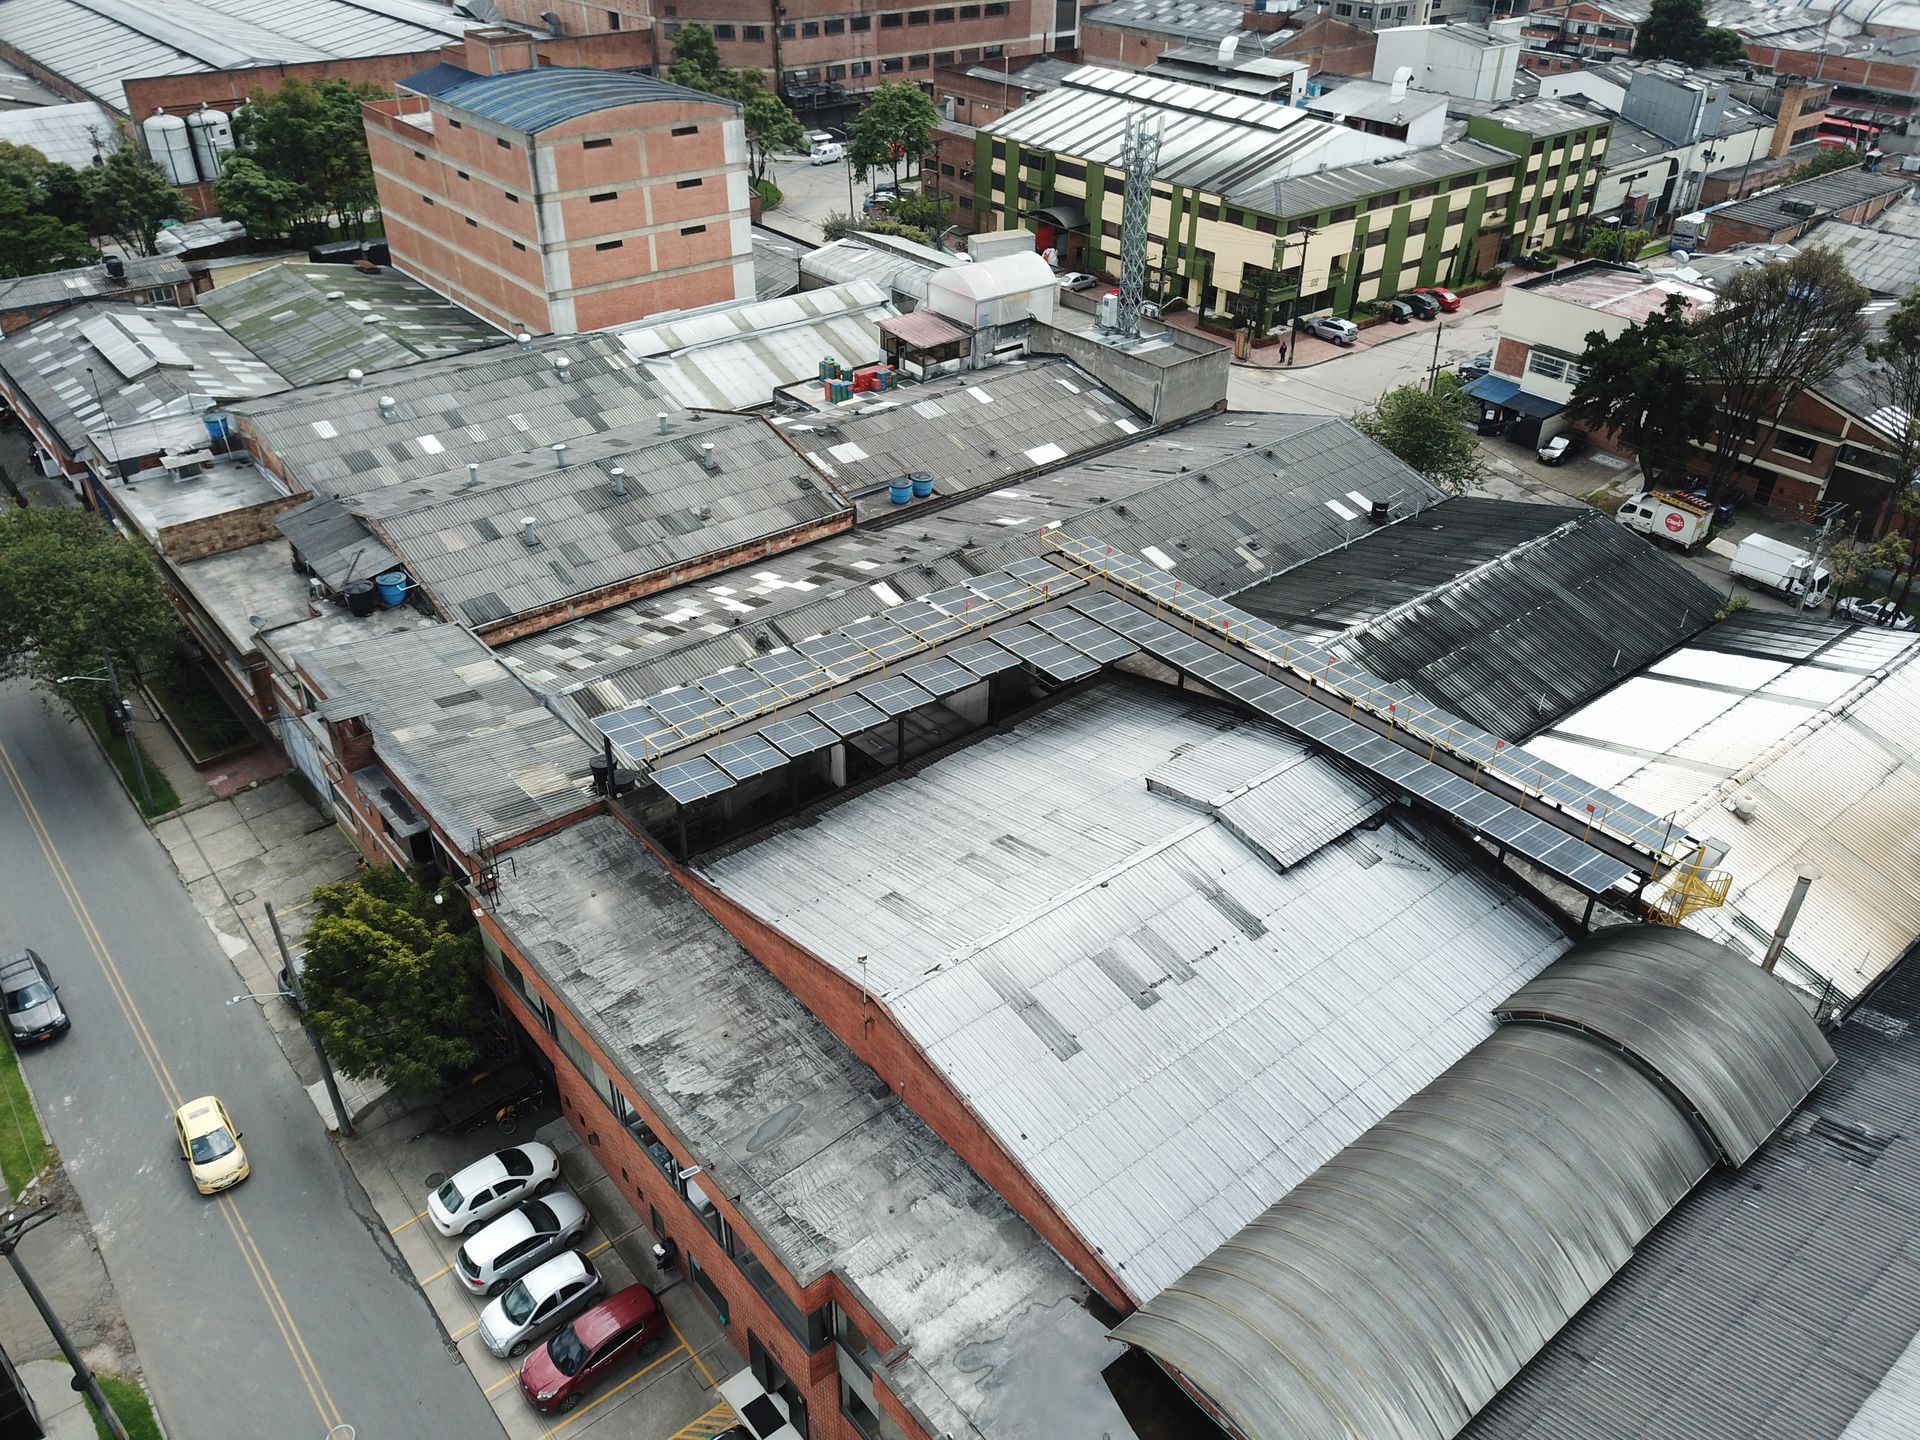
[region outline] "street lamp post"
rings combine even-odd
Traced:
[[[1314,226],[1306,225],[1289,234],[1282,243],[1283,269],[1286,246],[1290,244],[1294,234],[1301,236],[1302,250],[1300,271],[1288,300],[1287,337],[1287,363],[1290,368],[1294,362],[1297,338],[1295,334],[1298,301],[1304,288],[1305,267],[1309,241],[1318,232]]]
[[[10,1208],[0,1220],[0,1250],[5,1256],[75,1374],[72,1384],[87,1395],[115,1440],[130,1440],[125,1427],[102,1391],[94,1375],[17,1253],[17,1246],[24,1234],[53,1218],[56,1213],[50,1202],[28,1215],[16,1215]]]
[[[78,675],[57,677],[57,682],[62,684],[78,682],[103,683],[109,687],[109,701],[114,718],[123,728],[135,775],[143,813],[152,809],[153,799],[141,749],[133,729],[132,708],[123,695],[117,679],[117,673],[105,644],[101,639],[100,647],[105,670],[104,675]],[[97,641],[100,634],[96,628]]]

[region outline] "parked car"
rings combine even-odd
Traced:
[[[1418,289],[1415,293],[1427,296],[1443,311],[1449,313],[1458,312],[1461,304],[1460,296],[1446,287],[1430,286]]]
[[[901,200],[911,198],[917,193],[912,186],[890,182],[876,184],[863,203],[863,210],[868,213],[887,208]]]
[[[1396,297],[1398,303],[1406,305],[1411,309],[1416,317],[1424,321],[1435,319],[1441,311],[1437,302],[1423,292],[1413,291]]]
[[[1569,430],[1555,435],[1537,448],[1537,457],[1546,465],[1558,465],[1584,450],[1587,445],[1587,437],[1579,431]]]
[[[1301,328],[1307,333],[1316,337],[1344,347],[1351,347],[1359,336],[1359,327],[1352,321],[1331,316],[1315,316],[1301,321]]]
[[[668,1333],[667,1318],[653,1293],[645,1286],[635,1283],[586,1310],[529,1355],[518,1379],[523,1395],[542,1413],[567,1413],[578,1406],[592,1388],[631,1361],[644,1359],[658,1352]]]
[[[1490,373],[1492,358],[1491,352],[1486,352],[1457,364],[1454,373],[1461,381],[1470,383]]]
[[[822,141],[816,141],[808,151],[809,165],[818,166],[837,163],[845,159],[846,151],[843,143],[829,139]]]
[[[483,1309],[478,1325],[481,1340],[491,1354],[503,1359],[521,1356],[542,1336],[589,1305],[604,1290],[604,1281],[588,1257],[572,1250],[548,1259],[523,1275]]]
[[[544,1192],[557,1182],[559,1172],[558,1157],[550,1147],[536,1142],[500,1150],[464,1168],[436,1190],[427,1201],[428,1218],[437,1230],[446,1237],[462,1234],[522,1202]]]
[[[1081,292],[1098,288],[1102,282],[1097,276],[1081,272],[1062,272],[1057,279],[1059,288],[1070,291]]]
[[[1376,303],[1377,313],[1383,318],[1397,324],[1409,324],[1414,317],[1414,309],[1403,300],[1383,300]]]
[[[240,1136],[222,1102],[216,1096],[208,1095],[189,1101],[174,1113],[175,1134],[196,1189],[203,1195],[217,1195],[246,1179],[250,1174],[250,1164],[239,1142]]]
[[[1898,610],[1890,598],[1870,601],[1862,598],[1850,597],[1840,601],[1835,608],[1835,616],[1867,625],[1874,625],[1901,631],[1908,631],[1915,628],[1915,618],[1909,613]]]
[[[0,965],[0,992],[4,992],[4,1006],[8,1031],[15,1044],[45,1042],[64,1034],[70,1027],[70,1019],[58,996],[58,990],[43,960],[32,949],[22,949],[8,956]]]
[[[558,1190],[543,1198],[533,1200],[485,1225],[462,1245],[456,1257],[455,1270],[465,1287],[474,1294],[494,1295],[505,1289],[513,1277],[570,1248],[591,1226],[591,1216],[582,1202],[568,1191]]]

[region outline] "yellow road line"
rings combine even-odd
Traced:
[[[41,816],[8,749],[0,743],[0,766],[53,876],[127,1023],[164,1099],[176,1110],[185,1099],[166,1062],[50,831]],[[231,1194],[216,1202],[269,1310],[323,1424],[337,1426],[342,1419],[265,1260],[251,1236]]]
[[[390,1236],[396,1236],[402,1231],[426,1217],[429,1212],[423,1209],[410,1219],[397,1226],[390,1228],[389,1232]]]
[[[682,1347],[686,1348],[702,1375],[709,1390],[714,1389],[717,1383],[695,1350],[685,1338],[669,1315],[668,1322],[670,1328]]]
[[[638,1223],[619,1235],[609,1237],[585,1252],[589,1258],[597,1255],[622,1239],[638,1232],[643,1227]]]
[[[454,1268],[450,1262],[428,1275],[420,1278],[418,1282],[422,1286],[448,1273]]]
[[[485,1387],[484,1393],[490,1396],[503,1387],[518,1380],[520,1373],[520,1368],[514,1368],[508,1375],[490,1385]]]
[[[451,1333],[450,1338],[457,1342],[477,1330],[479,1323],[478,1318],[458,1331]]]
[[[738,1417],[732,1407],[723,1401],[710,1409],[667,1438],[667,1440],[708,1440],[737,1422]]]
[[[682,1340],[679,1345],[662,1353],[640,1370],[600,1396],[570,1413],[564,1420],[542,1432],[538,1440],[547,1440],[577,1421],[674,1357],[687,1347]]]

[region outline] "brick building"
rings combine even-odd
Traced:
[[[754,295],[744,131],[737,104],[641,75],[568,67],[509,69],[478,75],[446,65],[415,79],[432,94],[411,92],[366,106],[366,132],[394,266],[493,322],[539,333],[572,333],[641,319],[652,313],[747,298]],[[498,67],[513,57],[497,48],[488,57]],[[531,65],[533,44],[525,41],[521,61]]]
[[[1520,34],[1525,41],[1562,58],[1583,57],[1608,58],[1630,56],[1645,12],[1643,7],[1617,8],[1587,0],[1576,0],[1572,3],[1542,6],[1527,10]]]
[[[1113,0],[1084,12],[1079,30],[1081,58],[1086,62],[1128,69],[1148,69],[1166,53],[1196,44],[1218,45],[1233,36],[1237,54],[1259,53],[1269,58],[1294,60],[1307,66],[1309,72],[1353,76],[1371,75],[1375,56],[1374,29],[1411,23],[1413,5],[1380,6],[1379,26],[1336,15],[1334,5],[1320,7],[1314,16],[1265,11],[1230,0]],[[1399,19],[1386,12],[1400,11]]]
[[[1878,216],[1912,188],[1906,176],[1853,169],[1834,172],[1778,188],[1710,213],[1703,250],[1717,252],[1742,243],[1778,244],[1795,242],[1827,219],[1861,224]]]

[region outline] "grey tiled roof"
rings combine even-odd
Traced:
[[[125,278],[117,280],[108,275],[104,264],[26,276],[0,281],[0,310],[14,310],[82,300],[95,297],[110,299],[128,292],[182,284],[191,278],[187,265],[175,256],[129,256],[124,259]]]
[[[1830,214],[1875,197],[1908,190],[1912,182],[1896,173],[1870,173],[1856,169],[1836,172],[1778,188],[1760,196],[1717,210],[1710,216],[1709,228],[1722,221],[1736,222],[1772,233],[1808,224],[1811,216],[1785,207],[1792,205],[1812,206],[1812,215]]]
[[[1638,1250],[1632,1261],[1461,1434],[1464,1440],[1755,1440],[1876,1440],[1920,1431],[1920,1024],[1920,964],[1912,953],[1830,1036],[1839,1065],[1795,1117],[1743,1169],[1713,1173]]]
[[[1231,197],[1236,203],[1282,218],[1315,213],[1376,195],[1513,163],[1515,157],[1511,153],[1477,141],[1462,139],[1411,150],[1379,163],[1354,164],[1242,186]]]
[[[613,335],[600,334],[555,336],[406,367],[356,385],[344,380],[308,386],[288,395],[228,408],[282,462],[290,478],[315,493],[357,497],[400,481],[439,474],[471,462],[485,462],[622,427],[650,423],[657,412],[674,409]],[[390,413],[378,403],[383,396],[395,400]]]
[[[321,713],[331,719],[365,716],[374,733],[377,758],[457,844],[498,843],[593,803],[588,776],[594,749],[545,709],[540,701],[482,642],[460,626],[432,624],[310,652],[301,663],[323,697]]]
[[[352,266],[321,266],[296,262],[270,267],[206,293],[199,308],[278,370],[292,385],[303,385],[342,378],[354,367],[370,373],[501,343],[508,338],[499,330],[394,269],[366,272]]]
[[[549,451],[489,463],[475,480],[458,471],[429,482],[393,486],[354,504],[450,617],[480,626],[754,543],[770,545],[787,532],[849,514],[847,503],[761,420],[719,415],[676,427],[672,433],[599,436],[594,463],[557,465]],[[625,469],[625,495],[615,494],[611,470]],[[533,518],[538,545],[525,543],[522,521]],[[714,471],[704,468],[702,445],[714,445]]]

